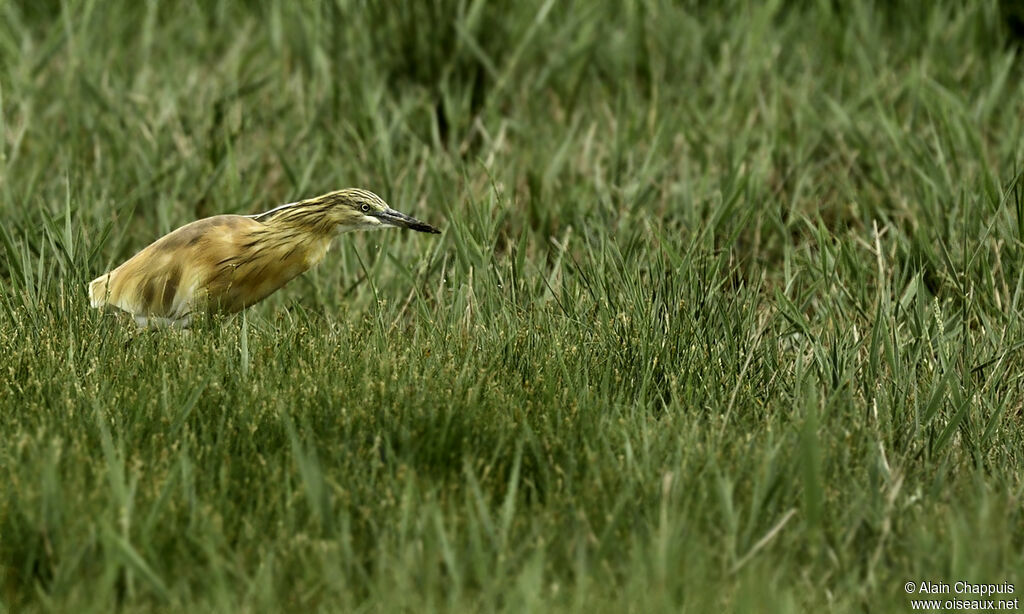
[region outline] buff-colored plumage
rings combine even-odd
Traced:
[[[396,226],[437,234],[436,228],[393,210],[374,193],[356,189],[346,189],[278,207],[258,216],[219,215],[190,223],[162,237],[113,270],[90,282],[88,289],[92,307],[113,306],[132,315],[141,326],[157,323],[187,326],[194,314],[215,312],[234,313],[262,300],[322,260],[337,234],[348,231]]]

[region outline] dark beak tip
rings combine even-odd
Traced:
[[[410,230],[432,234],[439,234],[442,232],[440,230],[427,223],[417,221],[414,223],[412,223],[407,226]]]
[[[392,210],[375,215],[382,218],[386,222],[392,225],[411,230],[433,234],[441,234],[441,231],[431,225],[416,219],[408,215]]]

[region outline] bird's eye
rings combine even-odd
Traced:
[[[360,208],[363,213],[367,213],[370,211],[370,207],[368,204],[364,203],[365,204],[362,204]]]

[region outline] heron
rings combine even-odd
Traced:
[[[437,228],[391,208],[382,198],[367,190],[348,188],[277,207],[263,213],[251,215],[218,215],[189,223],[156,240],[119,266],[91,281],[87,286],[91,304],[95,308],[115,308],[131,315],[139,326],[168,326],[186,328],[198,314],[236,313],[262,300],[321,261],[336,236],[345,232],[398,227],[421,232],[439,234]]]

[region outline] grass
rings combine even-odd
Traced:
[[[1020,55],[997,3],[933,2],[898,9],[854,3],[499,2],[432,0],[404,8],[348,2],[291,3],[8,2],[0,10],[0,611],[766,611],[909,611],[906,581],[1024,583],[1022,380],[1024,369],[1024,83]],[[166,231],[215,212],[249,213],[343,186],[373,188],[395,207],[445,229],[441,237],[396,232],[345,236],[321,266],[245,314],[181,332],[140,332],[123,320],[88,309],[83,285]]]

